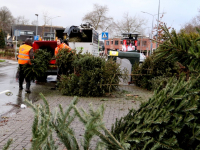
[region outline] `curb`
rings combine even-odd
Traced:
[[[6,60],[4,62],[0,62],[0,66],[8,65],[9,64],[13,64],[14,65],[19,63],[16,61],[11,60],[1,59],[2,60]]]

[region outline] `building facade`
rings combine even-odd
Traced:
[[[123,39],[121,38],[113,38],[111,39],[105,40],[104,42],[105,50],[105,54],[107,54],[109,50],[111,50],[122,51]],[[139,37],[137,40],[137,51],[143,53],[147,56],[149,56],[151,47],[151,41],[149,37]],[[156,43],[152,41],[152,49],[155,50],[156,48]]]
[[[13,37],[13,40],[16,40],[16,37],[13,35],[15,35],[15,31],[17,30],[21,33],[20,34],[17,38],[18,41],[23,41],[27,38],[31,38],[33,39],[36,34],[36,26],[34,25],[13,25],[11,29],[11,37]],[[54,40],[56,36],[55,34],[55,30],[60,30],[60,29],[64,31],[64,28],[60,26],[38,26],[37,35],[39,35],[44,40]]]

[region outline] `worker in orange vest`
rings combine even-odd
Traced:
[[[28,93],[31,93],[30,88],[31,83],[30,85],[30,83],[31,79],[25,75],[24,68],[23,66],[26,64],[30,64],[31,66],[31,62],[30,60],[34,58],[34,52],[32,46],[32,40],[29,38],[28,37],[25,41],[25,45],[24,43],[23,45],[19,47],[18,61],[19,67],[19,90],[23,90],[23,83],[25,78],[26,84],[26,90],[24,90]]]
[[[68,45],[65,44],[61,38],[58,38],[57,41],[57,47],[55,49],[55,56],[57,56],[58,52],[63,49],[68,49],[70,53],[71,49]],[[60,80],[61,73],[62,75],[63,73],[60,68],[58,68],[57,73],[57,80]]]
[[[69,49],[70,52],[71,50],[71,48],[67,45],[64,43],[63,44],[63,40],[60,38],[58,38],[57,41],[57,47],[55,49],[55,56],[57,56],[58,52],[63,49]]]

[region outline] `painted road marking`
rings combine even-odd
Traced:
[[[0,93],[0,94],[7,93],[5,92],[10,92],[10,90],[6,90],[1,92]]]

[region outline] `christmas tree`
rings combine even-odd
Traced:
[[[2,29],[0,29],[0,48],[5,48],[5,41],[4,34]]]

